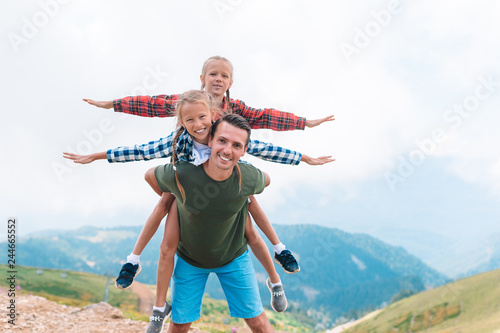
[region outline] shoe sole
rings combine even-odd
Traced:
[[[271,301],[270,303],[271,307],[275,312],[280,313],[286,311],[288,305],[288,301],[286,304],[285,308],[281,311],[277,311],[274,307],[272,303],[272,289],[270,285],[268,284],[270,283],[269,278],[266,281],[266,285],[271,294]]]
[[[281,264],[276,258],[273,258],[273,261],[277,264],[282,267],[285,273],[290,274],[294,274],[300,271],[300,267],[296,270],[292,272],[285,270],[285,269]]]
[[[168,315],[166,315],[163,321],[162,327],[160,331],[161,332],[163,332],[164,327],[166,323],[169,319],[172,313],[172,309],[170,309],[170,313],[169,311]]]
[[[125,287],[118,286],[116,280],[115,282],[115,287],[119,289],[124,290],[131,288],[131,287],[133,283],[133,280],[132,283],[130,285],[124,288]],[[142,270],[142,268],[140,264],[139,267],[134,277],[134,281],[135,279],[139,274]]]
[[[165,317],[163,321],[162,326],[160,332],[163,332],[164,327],[166,322],[170,319],[172,313],[172,309],[171,307],[169,312]],[[137,277],[137,274],[136,275]]]

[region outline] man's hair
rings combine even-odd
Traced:
[[[237,114],[229,113],[225,113],[215,122],[211,128],[210,136],[211,135],[213,139],[213,137],[220,123],[225,122],[240,129],[244,129],[247,133],[247,138],[245,143],[245,147],[247,147],[250,140],[251,128],[247,121],[244,118]]]

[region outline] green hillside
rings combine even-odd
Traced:
[[[16,266],[16,288],[16,294],[32,294],[44,297],[58,303],[78,307],[83,307],[87,305],[100,302],[104,299],[106,283],[111,283],[109,287],[108,304],[118,308],[128,317],[135,320],[149,321],[149,313],[138,313],[138,296],[130,290],[120,290],[114,287],[114,278],[109,279],[104,276],[88,273],[54,269],[42,269],[31,267]],[[244,320],[230,317],[226,301],[212,299],[206,295],[203,303],[201,320],[194,324],[202,330],[213,332],[228,332],[234,327],[241,327],[246,326]],[[294,311],[292,308],[283,313],[277,313],[265,310],[268,318],[277,332],[283,331],[290,332],[312,332],[316,322],[307,317],[306,313]],[[1,292],[6,292],[9,288],[7,279],[1,279],[0,284]],[[7,272],[7,265],[0,265],[0,270]]]
[[[106,282],[111,283],[109,287],[108,302],[111,305],[118,308],[127,316],[133,319],[148,319],[147,315],[142,315],[138,313],[138,296],[132,292],[121,290],[114,287],[114,279],[109,279],[104,276],[88,273],[54,269],[41,269],[30,267],[16,266],[16,283],[21,290],[16,290],[16,294],[32,294],[44,297],[58,303],[78,307],[82,307],[90,304],[102,302],[105,296]],[[7,289],[7,280],[3,278],[0,282],[0,287],[2,290]],[[0,269],[5,272],[8,270],[6,265],[0,265]]]
[[[500,269],[470,277],[430,290],[415,295],[392,304],[377,315],[343,332],[348,333],[372,333],[433,332],[466,332],[483,333],[500,332]]]
[[[289,300],[293,307],[307,313],[307,317],[314,320],[325,328],[331,327],[336,319],[351,313],[362,313],[385,305],[394,296],[405,290],[418,293],[426,288],[444,284],[447,278],[424,264],[421,260],[410,254],[402,248],[391,246],[367,235],[346,233],[340,230],[313,225],[275,225],[276,232],[280,235],[280,239],[297,257],[301,266],[301,273],[290,275],[285,273],[277,266]],[[141,227],[121,227],[107,228],[83,227],[76,230],[53,232],[41,232],[24,237],[20,243],[18,255],[22,265],[27,266],[64,269],[116,276],[138,237]],[[142,272],[138,278],[139,283],[155,284],[157,261],[162,234],[160,230],[150,242],[141,255]],[[268,307],[270,300],[270,295],[264,282],[267,275],[261,264],[252,256],[259,284],[261,297],[264,305]],[[223,290],[215,277],[208,280],[206,292],[213,299],[224,299]]]

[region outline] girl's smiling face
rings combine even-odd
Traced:
[[[199,103],[187,103],[182,106],[180,121],[180,124],[185,127],[188,132],[193,138],[197,142],[205,144],[208,144],[208,138],[211,126],[212,126],[212,118],[214,110],[210,111],[206,104],[201,102]]]
[[[222,98],[224,94],[232,85],[232,68],[231,64],[225,61],[221,60],[212,60],[208,65],[205,72],[200,77],[201,81],[204,86],[206,91],[216,97]]]

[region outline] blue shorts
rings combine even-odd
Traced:
[[[200,319],[203,295],[205,290],[206,282],[210,273],[216,273],[227,299],[230,313],[232,317],[245,318],[253,318],[258,316],[263,312],[263,308],[260,297],[254,269],[247,249],[246,252],[228,264],[218,268],[210,269],[199,268],[191,265],[178,256],[173,274],[172,293],[171,297],[172,307],[172,315],[171,320],[175,323],[179,324],[190,323]]]

